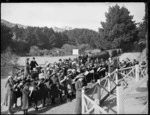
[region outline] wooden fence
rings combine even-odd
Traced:
[[[101,105],[110,95],[116,98],[117,102],[117,114],[124,113],[124,104],[123,97],[127,97],[125,96],[131,91],[138,87],[140,85],[148,80],[148,77],[144,77],[148,75],[146,75],[146,65],[144,66],[135,65],[135,66],[130,67],[122,69],[117,69],[113,72],[108,74],[107,76],[102,79],[97,81],[91,88],[86,90],[84,87],[82,90],[82,114],[108,114],[108,113]],[[131,79],[130,78],[135,80],[136,82],[135,86],[130,88],[130,89],[125,92],[124,93],[124,88],[121,84],[120,86],[119,83],[122,79],[126,79],[127,78]],[[119,79],[118,75],[120,74],[124,77],[120,79]]]

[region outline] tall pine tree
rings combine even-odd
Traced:
[[[102,45],[104,49],[118,48],[122,48],[125,51],[130,50],[131,47],[136,40],[137,38],[137,34],[136,25],[134,21],[133,20],[132,21],[133,17],[130,13],[127,8],[118,6],[119,5],[116,5],[112,7],[109,7],[109,9],[108,13],[105,13],[106,18],[106,22],[101,22],[102,28],[99,29],[100,38],[99,39],[100,46]],[[102,41],[104,42],[101,42]]]

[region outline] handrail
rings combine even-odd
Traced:
[[[147,65],[140,65],[140,67],[147,67]]]
[[[126,77],[130,75],[128,74],[131,74],[134,70],[136,68],[132,68],[132,70],[126,74],[120,73],[121,74],[125,76],[122,78],[126,78]]]
[[[102,81],[108,78],[110,76],[108,75],[103,78],[100,80]],[[117,71],[115,69],[112,73],[109,74],[111,75],[113,74]]]
[[[135,66],[130,66],[130,67],[118,69],[118,71],[122,71],[128,69],[135,68]]]
[[[86,91],[84,92],[86,93],[96,86],[97,84],[98,86],[98,82],[95,83],[95,84]]]
[[[99,108],[101,112],[102,111],[103,114],[109,114],[107,112],[100,107],[92,100],[86,95],[83,93],[83,97],[84,97],[94,105],[95,105],[95,106],[98,110]]]

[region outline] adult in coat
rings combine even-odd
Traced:
[[[27,78],[28,76],[29,74],[30,76],[30,69],[29,58],[27,58],[26,61],[24,71],[24,77]]]
[[[75,81],[76,96],[76,101],[75,110],[75,114],[81,114],[82,110],[82,91],[81,93],[83,85],[82,81],[84,78],[84,77],[83,73],[79,74],[75,79],[76,83]],[[77,81],[76,82],[76,80],[77,80]]]
[[[12,76],[8,76],[5,86],[6,90],[5,98],[3,104],[4,105],[8,107],[8,114],[9,114],[13,113],[12,109],[13,103],[13,98],[14,100],[13,96],[14,98],[13,93],[13,87],[14,85]]]
[[[58,77],[55,73],[54,75],[55,71],[54,70],[52,74],[54,74],[51,78],[52,82],[51,89],[51,93],[50,91],[52,98],[51,97],[52,104],[55,104],[55,97],[56,99],[59,95],[58,85],[59,83]]]
[[[35,57],[33,57],[33,60],[30,62],[31,70],[33,70],[33,68],[34,68],[39,65],[37,63],[35,60]]]
[[[24,112],[24,114],[28,114],[27,113],[29,106],[29,82],[27,82],[24,84],[24,88],[22,90],[22,109]]]
[[[108,60],[108,73],[109,73],[113,72],[114,68],[114,62],[110,57]]]

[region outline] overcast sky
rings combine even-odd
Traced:
[[[52,27],[59,27],[61,28],[67,26],[67,27],[78,28],[86,28],[98,31],[98,28],[101,27],[100,21],[105,21],[105,12],[108,12],[109,6],[115,6],[113,5],[117,4],[120,6],[125,6],[130,12],[130,14],[134,16],[133,20],[137,22],[141,22],[145,14],[145,4],[141,2],[139,4],[138,2],[132,3],[118,3],[112,2],[114,3],[108,3],[101,2],[97,3],[2,3],[1,6],[1,19],[3,19],[11,22],[25,25],[34,26],[45,27],[43,26]]]

